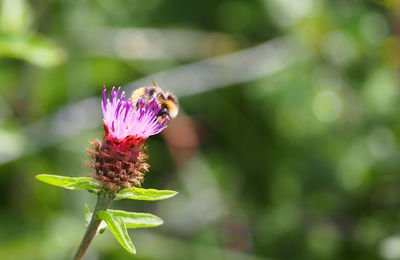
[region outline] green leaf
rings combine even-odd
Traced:
[[[86,227],[89,226],[93,213],[91,212],[87,205],[85,205],[84,209],[85,225]],[[107,224],[103,221],[102,221],[99,226],[97,232],[97,234],[102,234],[107,228]]]
[[[88,227],[90,223],[92,217],[92,213],[91,213],[89,208],[88,207],[86,203],[84,209],[84,210],[85,226]]]
[[[103,220],[107,223],[108,227],[120,244],[129,252],[133,254],[137,253],[136,252],[135,248],[128,234],[126,226],[124,221],[123,218],[113,216],[113,215],[105,211],[98,211],[96,215],[97,218]]]
[[[117,210],[108,210],[107,212],[115,217],[118,217],[123,218],[127,228],[131,228],[150,227],[155,227],[163,224],[163,220],[156,216],[148,213],[144,213],[128,212]]]
[[[41,174],[36,176],[36,179],[45,183],[61,187],[72,190],[85,190],[98,191],[100,188],[98,181],[92,178],[88,177],[70,177],[54,175]]]
[[[148,213],[144,213],[128,212],[117,210],[107,210],[107,213],[111,214],[114,217],[118,218],[122,218],[125,223],[126,228],[134,228],[151,227],[155,227],[163,224],[163,220],[156,216]],[[91,220],[92,214],[89,209],[87,205],[86,204],[84,210],[85,224],[87,228]],[[102,234],[108,227],[106,222],[102,221],[98,229],[98,234]]]
[[[134,188],[124,189],[120,191],[116,194],[116,200],[123,199],[145,200],[153,201],[157,200],[161,200],[170,198],[176,195],[178,192],[173,191],[169,190],[165,190],[147,189],[132,187]]]
[[[22,33],[18,34],[12,33],[0,32],[0,57],[7,57],[19,59],[26,61],[41,67],[51,67],[59,64],[65,61],[66,57],[65,51],[58,46],[49,39],[45,37],[38,34],[27,34]]]

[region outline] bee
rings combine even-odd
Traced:
[[[157,115],[158,121],[163,121],[166,119],[171,119],[176,117],[178,113],[179,108],[178,107],[178,103],[177,99],[173,94],[168,92],[164,92],[155,81],[152,81],[154,86],[141,87],[141,88],[134,90],[131,96],[131,99],[135,106],[139,106],[139,99],[143,100],[143,103],[146,104],[151,101],[155,98],[157,102],[161,107]]]

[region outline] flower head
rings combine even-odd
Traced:
[[[156,99],[154,99],[146,104],[145,104],[141,98],[135,105],[132,101],[124,100],[125,96],[125,92],[123,92],[119,98],[120,88],[118,88],[116,92],[114,87],[111,92],[111,98],[106,99],[106,89],[104,86],[103,92],[102,110],[106,129],[111,136],[120,140],[122,140],[129,136],[133,136],[137,138],[145,139],[162,131],[166,126],[167,120],[159,121],[157,115],[161,108],[161,106],[157,103]]]
[[[110,98],[106,98],[106,89],[104,86],[103,91],[102,109],[104,124],[105,134],[102,142],[95,140],[91,142],[95,149],[87,151],[94,161],[86,163],[95,170],[95,172],[88,175],[99,180],[106,187],[113,190],[118,190],[127,187],[136,186],[140,187],[144,179],[145,173],[149,171],[149,164],[145,163],[148,156],[145,152],[146,148],[143,143],[149,136],[154,135],[162,131],[165,127],[168,119],[160,120],[159,114],[161,107],[155,98],[146,100],[140,99],[133,101],[125,100],[125,92],[120,93],[120,87],[115,92],[115,88],[112,89]]]

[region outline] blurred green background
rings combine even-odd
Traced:
[[[196,1],[174,0],[136,0],[126,1],[94,0],[79,1],[67,0],[0,0],[0,259],[70,259],[84,233],[83,207],[87,202],[92,209],[96,197],[84,191],[69,191],[38,182],[33,176],[42,173],[84,177],[90,170],[83,165],[89,140],[102,137],[100,98],[102,86],[123,86],[127,93],[140,86],[149,85],[153,79],[180,98],[181,114],[162,134],[148,139],[151,168],[143,187],[178,190],[180,194],[171,200],[157,202],[115,201],[111,208],[154,213],[164,219],[165,224],[159,228],[131,230],[130,234],[138,252],[136,256],[130,256],[107,231],[94,239],[84,259],[400,259],[400,101],[398,70],[400,62],[400,3],[395,0],[359,1],[339,0],[210,0]]]

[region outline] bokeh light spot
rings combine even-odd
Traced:
[[[355,60],[358,55],[359,50],[356,42],[351,36],[345,33],[341,32],[334,32],[329,35],[328,40],[325,51],[329,59],[335,64],[339,66],[343,66],[347,65]]]
[[[312,108],[313,106],[313,111],[317,119],[323,122],[330,122],[338,118],[341,114],[343,105],[341,99],[337,94],[332,91],[326,90],[318,92],[313,101]]]
[[[380,251],[383,258],[388,259],[399,259],[400,257],[400,237],[396,236],[391,236],[393,237],[388,237],[381,242],[380,247]]]
[[[379,43],[387,37],[388,37],[389,33],[389,26],[387,22],[381,14],[373,12],[375,13],[369,13],[365,15],[364,16],[361,21],[360,28],[360,30],[363,36],[366,40],[372,44],[377,44]]]

